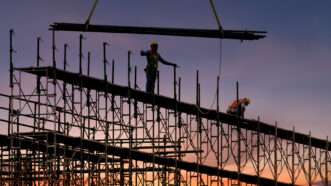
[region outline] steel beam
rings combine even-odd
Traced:
[[[266,31],[237,30],[223,30],[223,33],[219,30],[213,29],[198,29],[176,28],[172,28],[150,27],[124,26],[102,25],[90,25],[71,23],[55,23],[50,26],[50,30],[63,31],[88,32],[114,33],[129,34],[143,34],[156,35],[177,36],[190,37],[213,38],[227,39],[240,40],[242,41],[247,40],[257,40],[266,37]]]
[[[74,147],[79,147],[86,150],[91,152],[96,151],[105,153],[109,155],[113,155],[119,157],[123,159],[128,159],[130,153],[132,159],[145,162],[154,163],[161,165],[166,165],[172,167],[178,166],[177,167],[182,170],[195,172],[198,165],[200,173],[215,176],[219,176],[232,179],[238,179],[246,183],[253,184],[257,183],[258,177],[256,176],[245,174],[241,174],[239,178],[236,172],[235,172],[217,168],[205,165],[199,165],[195,163],[163,157],[156,156],[150,153],[132,150],[125,148],[113,146],[107,146],[103,143],[96,142],[91,140],[82,139],[77,137],[72,137],[63,135],[58,133],[48,132],[39,132],[38,135],[30,136],[36,139],[35,140],[23,138],[14,138],[14,144],[20,143],[22,149],[39,150],[39,151],[51,153],[53,152],[53,148],[49,148],[47,144],[43,143],[39,143],[36,141],[43,141],[46,139],[56,139],[56,141],[50,140],[49,143],[55,144],[60,143]],[[0,135],[0,139],[1,145],[7,146],[10,142],[9,137],[4,135]],[[266,178],[259,178],[261,185],[273,185],[274,181],[270,179]],[[291,184],[284,183],[279,181],[277,184],[279,186],[290,186]]]
[[[173,167],[177,166],[179,169],[191,172],[197,171],[196,167],[199,167],[199,173],[206,174],[212,176],[219,176],[232,179],[238,179],[243,182],[250,184],[256,184],[259,177],[255,176],[241,173],[239,178],[237,172],[220,169],[211,166],[198,164],[193,162],[189,162],[165,157],[160,157],[150,153],[139,151],[131,150],[128,148],[106,145],[106,144],[80,138],[67,136],[57,133],[47,132],[40,133],[39,137],[43,137],[40,139],[57,139],[52,143],[62,143],[71,146],[76,147],[78,146],[89,151],[94,151],[101,152],[119,157],[123,159],[127,159],[131,158],[135,160],[162,165]],[[267,178],[259,178],[261,185],[274,185],[275,181]],[[285,183],[281,182],[277,182],[277,186],[285,186],[292,185]]]

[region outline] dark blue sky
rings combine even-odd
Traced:
[[[248,117],[255,118],[260,115],[263,121],[273,123],[277,120],[279,126],[291,129],[293,125],[300,131],[307,133],[310,129],[313,135],[323,138],[330,134],[331,90],[330,83],[331,31],[330,13],[331,1],[292,0],[288,1],[270,0],[266,1],[258,0],[216,0],[216,5],[225,29],[268,30],[267,39],[251,42],[223,41],[222,60],[222,80],[221,85],[222,107],[224,111],[231,100],[235,98],[235,90],[234,85],[236,80],[240,81],[241,96],[247,96],[252,99],[252,103],[247,112]],[[84,52],[91,51],[93,55],[93,75],[100,77],[101,67],[101,49],[103,41],[107,41],[111,44],[109,58],[117,61],[117,82],[121,84],[125,83],[126,55],[128,49],[133,50],[133,64],[138,66],[140,87],[144,87],[145,78],[143,72],[145,59],[139,56],[139,50],[148,48],[149,43],[155,39],[159,42],[161,55],[168,60],[178,63],[181,67],[179,73],[183,80],[183,100],[190,102],[194,101],[195,80],[195,70],[199,69],[201,74],[202,93],[203,105],[209,106],[214,94],[220,51],[219,40],[191,38],[109,34],[102,34],[86,33]],[[93,0],[1,0],[0,5],[1,26],[0,31],[0,42],[1,91],[6,93],[8,82],[8,32],[10,28],[14,28],[16,32],[15,39],[15,65],[20,66],[35,65],[36,37],[41,36],[44,40],[42,44],[42,56],[46,65],[51,64],[50,35],[48,25],[54,22],[84,22],[92,4]],[[173,0],[161,1],[141,0],[137,1],[121,0],[101,0],[91,23],[98,24],[198,28],[217,28],[208,1],[194,0]],[[57,62],[62,63],[62,49],[65,42],[70,44],[70,67],[71,71],[77,71],[78,57],[78,33],[69,33],[63,32],[57,34]],[[170,87],[172,82],[170,68],[161,66],[162,94],[170,95],[172,91]]]

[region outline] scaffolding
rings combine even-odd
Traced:
[[[13,35],[11,30],[10,35],[10,94],[0,94],[3,103],[9,104],[0,107],[1,114],[0,122],[8,126],[6,134],[0,135],[1,170],[0,185],[138,185],[212,185],[216,186],[253,185],[296,185],[303,182],[307,185],[311,185],[320,180],[324,185],[328,185],[331,174],[331,146],[329,141],[316,138],[290,130],[283,129],[263,122],[258,119],[254,120],[241,118],[220,112],[219,103],[219,78],[217,78],[217,98],[215,110],[201,107],[199,71],[196,76],[196,103],[190,104],[182,101],[181,88],[181,80],[173,70],[173,97],[160,96],[159,81],[155,95],[137,89],[137,67],[131,67],[131,53],[128,52],[127,70],[128,81],[126,87],[115,83],[115,64],[113,60],[110,80],[106,69],[107,59],[107,43],[103,43],[104,79],[97,78],[90,76],[90,57],[88,57],[87,75],[82,72],[82,35],[80,35],[79,73],[71,72],[66,69],[67,57],[67,45],[64,46],[64,59],[63,69],[59,68],[55,58],[55,35],[53,30],[53,57],[52,66],[40,67],[39,45],[40,39],[37,39],[37,63],[36,67],[16,68],[13,62]]]

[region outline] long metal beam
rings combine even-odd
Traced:
[[[109,145],[107,146],[103,143],[76,137],[66,136],[58,133],[48,132],[44,132],[39,134],[40,140],[48,139],[48,142],[53,143],[62,143],[74,147],[79,147],[87,150],[92,152],[96,151],[105,153],[109,155],[113,155],[119,157],[123,159],[132,159],[149,163],[155,163],[161,165],[165,165],[171,167],[176,167],[182,170],[193,172],[197,171],[197,167],[199,167],[199,173],[206,174],[212,176],[220,176],[226,178],[237,180],[238,179],[243,182],[250,184],[256,184],[258,180],[257,176],[250,175],[241,173],[239,176],[237,172],[220,169],[219,168],[206,165],[201,165],[196,163],[179,160],[174,159],[165,157],[160,157],[150,153],[139,151],[131,150],[128,148],[112,146]],[[260,177],[260,185],[266,186],[273,185],[276,183],[274,180]],[[291,184],[281,182],[277,182],[277,186],[288,186],[293,184]],[[51,141],[55,139],[57,141]]]
[[[46,152],[50,154],[54,153],[54,148],[49,146],[44,143],[47,138],[47,143],[54,144],[60,143],[74,147],[79,147],[88,151],[92,152],[96,151],[105,153],[109,155],[113,155],[121,158],[122,159],[127,159],[132,158],[132,159],[149,163],[155,163],[161,165],[166,165],[172,167],[176,167],[182,170],[193,172],[195,172],[199,166],[199,173],[206,174],[212,176],[220,176],[226,178],[238,180],[250,184],[256,184],[258,180],[260,180],[260,184],[264,186],[272,185],[276,184],[274,180],[266,178],[259,178],[256,176],[241,173],[240,175],[236,172],[217,168],[205,165],[199,165],[195,163],[163,157],[156,156],[150,153],[132,150],[127,148],[112,146],[107,146],[103,143],[98,142],[90,140],[83,139],[76,137],[72,137],[63,135],[58,133],[48,132],[41,132],[37,134],[39,135],[31,136],[35,138],[35,140],[18,137],[13,139],[13,144],[20,144],[21,149],[28,149]],[[5,147],[11,143],[8,136],[0,134],[0,144]],[[277,182],[277,186],[289,186],[293,184],[290,184],[281,182]],[[39,140],[43,140],[43,144],[38,143]],[[55,150],[58,151],[59,149]]]
[[[106,162],[106,160],[105,156],[93,154],[93,152],[89,153],[87,153],[83,151],[72,149],[67,149],[66,147],[62,146],[56,146],[56,152],[53,147],[50,148],[46,142],[47,141],[35,141],[24,137],[26,136],[16,136],[18,137],[14,137],[13,144],[18,144],[20,145],[20,149],[33,150],[42,152],[51,155],[55,152],[57,156],[62,156],[67,158],[71,158],[76,161],[78,161],[82,160],[91,162],[96,163],[102,163]],[[8,136],[0,134],[0,146],[9,146],[10,142],[10,140]],[[111,158],[113,159],[108,159],[108,162],[120,162],[120,160],[119,159],[115,159]],[[37,137],[35,136],[28,136],[31,137]]]
[[[237,117],[210,109],[202,108],[197,108],[197,105],[182,102],[178,102],[174,99],[163,96],[152,95],[148,93],[109,83],[103,80],[91,77],[57,69],[50,67],[43,67],[37,68],[32,67],[28,68],[17,68],[16,70],[22,71],[40,76],[45,76],[49,78],[55,78],[70,84],[77,85],[94,90],[102,91],[121,96],[128,97],[128,93],[130,92],[130,97],[138,101],[150,104],[158,105],[162,108],[173,109],[176,107],[179,112],[190,114],[195,114],[199,113],[201,117],[211,120],[215,120],[219,119],[220,122],[229,124],[230,125],[238,126],[243,129],[260,132],[269,135],[275,135],[279,138],[290,141],[294,140],[297,143],[307,145],[311,142],[311,146],[317,148],[326,149],[327,146],[329,151],[331,151],[331,143],[321,139],[310,137],[307,135],[280,128],[276,128],[275,126],[255,120],[241,119]],[[238,119],[240,119],[239,125],[238,123]]]
[[[50,26],[50,30],[63,31],[91,32],[112,33],[135,34],[145,34],[156,35],[179,36],[190,37],[213,38],[229,39],[240,40],[257,40],[266,37],[266,31],[237,30],[223,30],[223,33],[219,30],[211,29],[198,29],[176,28],[172,28],[150,27],[124,26],[102,25],[90,25],[71,23],[55,23]]]

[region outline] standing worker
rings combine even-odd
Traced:
[[[175,68],[179,67],[178,66],[177,64],[171,63],[164,60],[157,51],[158,51],[158,45],[156,42],[152,42],[150,46],[150,50],[146,51],[141,51],[141,56],[146,56],[147,62],[146,68],[144,69],[146,73],[146,92],[150,93],[154,93],[155,84],[157,72],[158,72],[158,63],[159,61],[164,64],[167,65],[172,66]]]
[[[233,101],[231,105],[228,107],[227,112],[229,114],[238,116],[242,118],[244,118],[244,113],[246,108],[250,103],[250,99],[245,97],[246,98],[244,98],[237,100]]]

